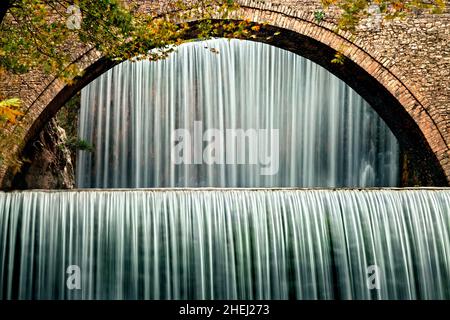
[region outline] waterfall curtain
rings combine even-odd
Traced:
[[[80,151],[76,170],[78,186],[85,188],[179,187],[354,187],[397,186],[399,181],[399,149],[397,141],[385,123],[363,99],[343,82],[318,65],[293,53],[265,44],[239,40],[216,39],[208,41],[183,44],[168,59],[155,62],[143,61],[122,63],[104,74],[82,90],[79,136],[94,146],[94,152]],[[194,145],[200,150],[200,161],[174,162],[174,132],[181,129],[186,132],[188,142],[183,151],[191,155],[197,152]],[[227,135],[229,129],[254,134],[258,138],[239,141]],[[213,141],[217,147],[216,162],[210,163],[201,156]],[[241,161],[225,161],[232,151],[242,157]],[[215,134],[215,140],[208,136],[212,129]]]

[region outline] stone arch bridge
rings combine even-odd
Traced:
[[[270,40],[263,36],[260,40],[302,55],[320,64],[345,81],[369,102],[386,122],[400,141],[403,151],[412,156],[418,169],[427,177],[427,185],[448,186],[450,181],[450,11],[438,15],[418,14],[399,21],[385,21],[379,28],[368,25],[359,29],[355,35],[345,31],[337,33],[332,18],[317,22],[313,13],[320,8],[320,0],[274,0],[270,1],[240,0],[241,8],[236,13],[236,19],[248,19],[255,22],[266,23],[268,32],[281,32]],[[67,85],[59,79],[36,71],[21,75],[8,75],[0,79],[0,91],[3,96],[22,98],[26,112],[20,126],[10,126],[3,129],[17,136],[18,144],[12,144],[0,152],[19,151],[42,130],[43,126],[54,116],[61,106],[85,85],[113,66],[112,62],[104,60],[96,50],[74,42],[72,49],[74,62],[86,70],[85,75],[71,85]],[[6,189],[10,182],[9,168],[0,163],[0,184]],[[344,65],[330,63],[337,49],[346,56]],[[142,1],[144,6],[155,1]]]

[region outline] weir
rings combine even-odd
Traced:
[[[324,190],[188,189],[184,190],[153,190],[37,191],[0,193],[0,260],[0,298],[27,299],[328,299],[450,299],[450,190]],[[80,266],[81,290],[66,290],[67,267],[71,265]],[[369,286],[368,277],[373,266],[378,269],[379,289]]]

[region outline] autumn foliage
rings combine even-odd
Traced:
[[[384,19],[402,18],[410,14],[426,13],[435,14],[443,12],[445,8],[445,0],[321,0],[325,9],[329,8],[333,6],[341,9],[341,14],[338,23],[338,29],[354,30],[360,21],[371,14],[369,8],[376,6],[378,12],[383,15]]]

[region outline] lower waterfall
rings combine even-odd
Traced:
[[[450,190],[305,190],[283,189],[276,190],[226,189],[194,190],[160,190],[37,191],[0,193],[0,299],[450,299]],[[80,289],[70,290],[67,286],[69,266],[79,267]],[[375,271],[375,282],[371,284],[371,273]]]

